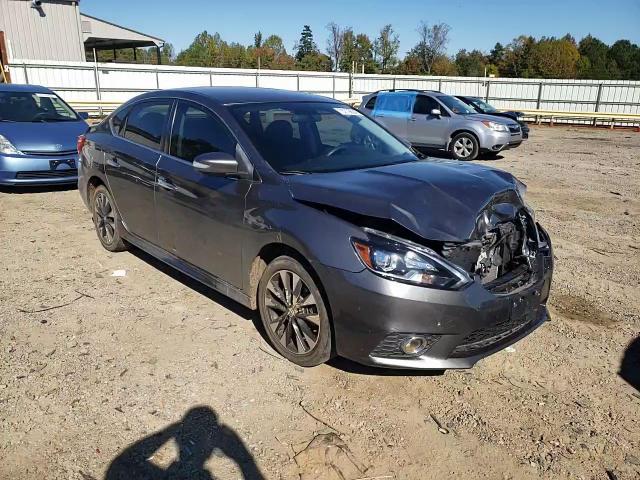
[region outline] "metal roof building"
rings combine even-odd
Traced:
[[[78,0],[0,0],[0,54],[9,60],[76,61],[86,61],[86,51],[111,50],[124,48],[155,47],[159,50],[164,44],[163,40],[87,15],[81,14]]]

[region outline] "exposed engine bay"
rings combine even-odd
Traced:
[[[533,271],[533,262],[538,252],[539,244],[537,228],[533,219],[525,207],[513,212],[515,206],[511,204],[497,204],[490,210],[485,210],[478,219],[478,227],[476,231],[478,238],[466,243],[444,243],[442,249],[443,256],[479,278],[483,284],[491,287],[498,286],[500,278],[510,282],[518,280],[512,287],[519,286],[528,282]]]

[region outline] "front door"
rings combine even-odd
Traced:
[[[161,155],[162,138],[172,104],[172,100],[154,100],[134,105],[121,125],[117,125],[118,129],[110,143],[104,145],[105,157],[105,172],[110,190],[127,231],[155,244],[157,243],[157,230],[155,220],[154,193],[156,166]]]
[[[447,112],[442,108],[438,102],[431,97],[426,95],[417,95],[413,107],[413,112],[409,120],[407,130],[408,140],[414,145],[441,148],[445,146],[448,140],[449,125],[450,119]],[[431,113],[434,109],[442,111],[440,117]]]
[[[193,168],[192,162],[198,155],[219,151],[235,154],[237,141],[220,119],[210,110],[197,104],[185,101],[179,101],[171,133],[168,154],[163,155],[158,163],[156,193],[156,214],[159,231],[159,241],[162,248],[189,263],[237,287],[242,287],[242,247],[245,198],[252,182],[246,180],[204,173]]]

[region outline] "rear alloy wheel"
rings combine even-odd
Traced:
[[[279,353],[292,362],[305,367],[315,366],[324,363],[331,358],[331,331],[328,313],[322,296],[314,280],[302,265],[291,257],[282,256],[276,259],[268,265],[263,275],[258,288],[260,316],[266,332],[273,346]]]
[[[468,133],[460,133],[451,140],[450,147],[450,152],[453,157],[458,160],[474,160],[477,158],[479,151],[479,145],[477,139],[472,135]]]
[[[126,250],[126,246],[119,233],[119,217],[113,201],[109,192],[102,184],[94,190],[92,202],[93,218],[94,225],[99,239],[104,248],[112,252],[117,252]]]

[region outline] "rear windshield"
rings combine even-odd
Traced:
[[[447,107],[454,113],[460,115],[474,114],[477,113],[473,108],[467,105],[456,97],[445,95],[437,96],[437,100],[443,103]]]
[[[230,107],[231,112],[262,156],[280,174],[297,174],[329,172],[359,169],[418,160],[410,149],[379,125],[366,116],[347,106],[338,103],[290,102],[283,103],[247,104]]]
[[[489,113],[494,113],[498,111],[497,109],[488,103],[484,101],[479,98],[471,98],[470,100],[472,104],[479,108],[482,112]]]
[[[0,121],[19,122],[53,122],[78,121],[79,117],[61,98],[52,93],[18,92],[0,92]]]

